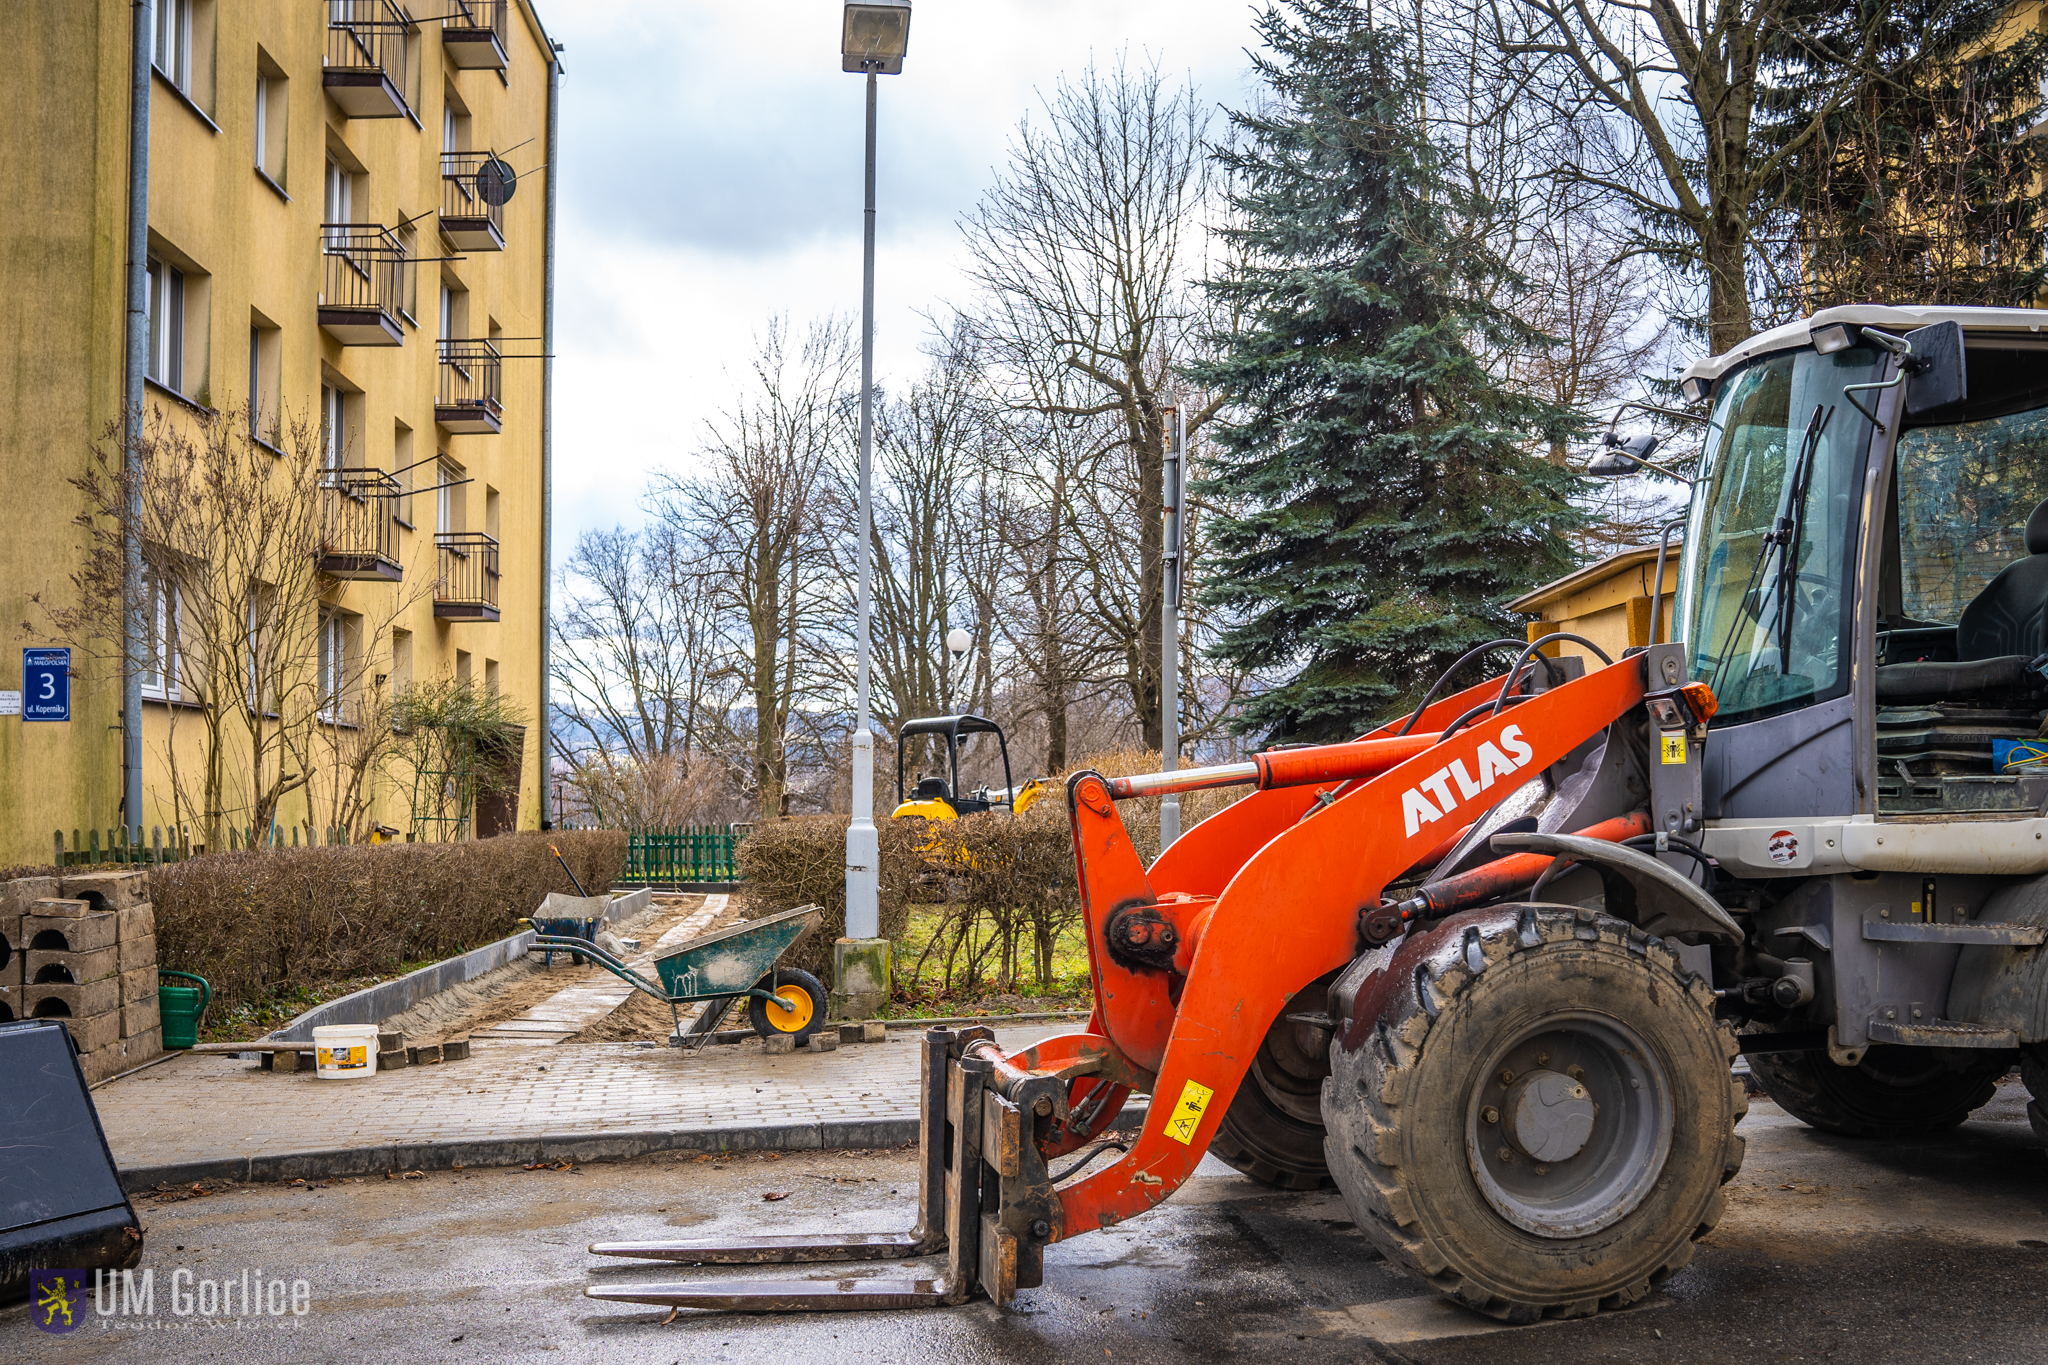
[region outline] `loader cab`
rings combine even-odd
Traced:
[[[1770,333],[1687,372],[1688,391],[1712,395],[1700,470],[1689,510],[1678,612],[1694,678],[1709,683],[1721,703],[1701,775],[1710,823],[1778,823],[1805,817],[2033,817],[2048,799],[2048,673],[2048,352],[2041,314],[2028,310],[1843,308]]]
[[[898,803],[890,818],[917,816],[935,819],[951,819],[996,809],[1015,809],[1015,800],[1005,737],[1000,725],[984,717],[969,714],[913,720],[904,724],[897,733],[897,775]],[[984,788],[971,794],[961,791],[959,761],[962,743],[977,734],[994,734],[1002,757],[1005,788],[999,793]],[[906,794],[905,761],[908,740],[927,735],[944,738],[947,775],[933,774],[922,776]]]

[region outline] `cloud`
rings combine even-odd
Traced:
[[[652,469],[687,467],[707,422],[729,403],[755,335],[777,313],[796,322],[859,311],[863,80],[838,70],[840,4],[832,0],[554,1],[542,10],[554,37],[565,44],[556,424],[557,556],[583,527],[637,521],[636,497]],[[877,377],[912,373],[926,329],[919,315],[967,301],[956,224],[988,183],[1020,118],[1039,112],[1035,91],[1123,53],[1195,80],[1210,101],[1244,103],[1254,9],[1240,0],[917,0],[905,73],[879,81]]]

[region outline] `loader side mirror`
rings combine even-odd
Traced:
[[[1947,321],[1918,328],[1905,335],[1913,348],[1905,367],[1912,376],[1907,389],[1906,406],[1908,414],[1918,414],[1958,403],[1967,398],[1967,370],[1963,335],[1958,322]]]
[[[1646,433],[1624,440],[1611,430],[1604,437],[1602,450],[1588,463],[1585,472],[1594,477],[1622,477],[1638,473],[1660,445],[1655,434]]]

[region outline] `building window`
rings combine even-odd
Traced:
[[[484,685],[487,692],[495,694],[499,691],[499,665],[498,661],[486,658],[484,665]]]
[[[326,161],[324,220],[333,228],[328,235],[330,244],[337,247],[346,244],[345,225],[352,223],[353,175],[331,156]]]
[[[252,320],[249,336],[248,394],[250,433],[253,439],[273,447],[281,445],[281,333],[277,327],[266,325],[259,315]]]
[[[181,671],[179,633],[181,607],[176,583],[162,581],[154,570],[144,570],[142,602],[144,649],[141,665],[141,687],[145,696],[160,700],[173,700],[181,697]]]
[[[183,348],[185,293],[185,276],[180,270],[152,257],[147,263],[146,318],[150,349],[147,376],[162,386],[183,393]]]
[[[322,470],[338,471],[349,466],[350,429],[348,424],[349,394],[340,388],[323,383],[321,387],[320,407]]]
[[[319,698],[319,712],[322,719],[331,722],[342,720],[346,694],[347,674],[346,664],[347,622],[343,613],[323,609],[320,615],[317,634],[317,686]]]
[[[400,525],[409,530],[414,527],[413,490],[421,484],[423,470],[414,467],[413,453],[413,432],[402,423],[394,423],[393,463],[395,476],[404,492],[394,501],[394,516]]]
[[[436,465],[437,501],[436,529],[438,533],[455,533],[463,530],[463,503],[457,483],[461,480],[460,471],[450,463],[442,461]]]
[[[391,664],[390,683],[394,700],[401,697],[412,684],[413,670],[413,639],[412,632],[394,629],[391,635]]]
[[[289,80],[267,54],[259,50],[256,84],[254,129],[254,166],[277,188],[282,189],[286,183],[289,105]]]
[[[192,70],[193,24],[193,0],[156,0],[156,28],[153,61],[158,71],[182,92],[190,94]]]

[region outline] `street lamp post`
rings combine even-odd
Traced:
[[[901,73],[910,16],[910,0],[849,0],[844,9],[841,70],[866,75],[865,181],[860,438],[858,489],[860,543],[858,557],[857,719],[853,737],[852,810],[846,845],[846,934],[835,945],[831,1013],[844,1019],[872,1016],[889,998],[890,948],[879,927],[879,840],[873,817],[873,746],[870,704],[871,650],[871,490],[877,75]]]

